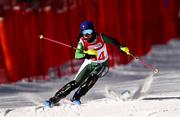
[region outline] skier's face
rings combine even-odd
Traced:
[[[84,38],[88,40],[91,38],[92,38],[93,30],[91,29],[85,29],[87,30],[83,30],[82,33]]]
[[[84,38],[88,40],[92,37],[92,34],[87,34],[82,36],[84,37]]]

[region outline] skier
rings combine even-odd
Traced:
[[[99,78],[103,76],[107,73],[109,65],[109,59],[106,47],[106,43],[109,43],[115,45],[119,51],[124,52],[128,55],[130,55],[128,47],[124,47],[120,42],[113,38],[105,35],[102,33],[97,33],[94,26],[93,22],[89,21],[85,21],[80,24],[80,33],[78,39],[78,43],[77,48],[75,52],[75,58],[78,59],[85,59],[78,72],[74,79],[61,88],[57,93],[47,101],[45,103],[46,106],[52,107],[52,106],[57,104],[61,99],[66,97],[71,91],[77,88],[78,88],[71,100],[73,103],[77,104],[81,104],[80,98],[86,94],[93,86]]]

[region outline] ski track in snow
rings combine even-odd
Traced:
[[[65,78],[59,79],[52,79],[48,81],[38,81],[29,83],[24,81],[13,84],[8,84],[0,85],[0,117],[177,117],[177,115],[180,115],[180,85],[180,40],[171,40],[168,44],[164,45],[158,45],[154,46],[151,52],[140,58],[144,61],[156,67],[160,70],[158,74],[152,74],[151,70],[143,67],[143,65],[138,64],[135,60],[127,65],[116,66],[116,67],[110,69],[109,73],[102,79],[100,79],[97,83],[82,99],[83,104],[79,106],[66,103],[61,106],[57,106],[50,109],[42,107],[42,102],[50,97],[61,87],[66,83],[72,79],[74,75],[69,76],[65,76]],[[130,91],[132,97],[124,97],[121,93],[126,90]],[[72,97],[74,91],[67,97],[68,98]]]

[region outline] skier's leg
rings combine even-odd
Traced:
[[[105,66],[102,66],[98,67],[92,71],[92,72],[89,76],[80,86],[80,87],[75,93],[72,99],[72,101],[76,100],[80,100],[80,98],[86,94],[89,90],[90,89],[91,89],[101,75],[106,67]]]
[[[92,87],[96,82],[98,80],[99,76],[95,74],[91,74],[83,83],[84,84],[81,84],[80,88],[76,91],[72,99],[72,101],[76,100],[80,100],[81,97],[87,93],[90,88],[92,88]]]
[[[48,100],[51,102],[55,104],[56,103],[61,99],[65,97],[73,90],[79,86],[79,83],[74,80],[72,81],[71,81],[68,83],[58,91],[55,95],[55,96],[52,97]]]
[[[57,92],[56,92],[55,96],[52,97],[48,100],[51,102],[55,104],[60,101],[60,100],[68,95],[71,91],[75,89],[79,86],[80,86],[81,83],[87,78],[88,74],[89,73],[90,73],[89,69],[90,65],[88,63],[84,62],[82,65],[75,78],[73,81],[71,81],[64,86]]]

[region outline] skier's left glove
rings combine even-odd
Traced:
[[[90,55],[95,56],[97,57],[98,53],[96,50],[91,49],[89,50],[84,50],[83,53],[86,54]]]
[[[130,55],[129,48],[127,47],[120,47],[120,50],[127,54],[128,55]]]
[[[98,54],[99,53],[95,50],[87,50],[85,51],[84,49],[83,53],[85,54],[85,58],[89,59],[94,58],[96,58]]]

